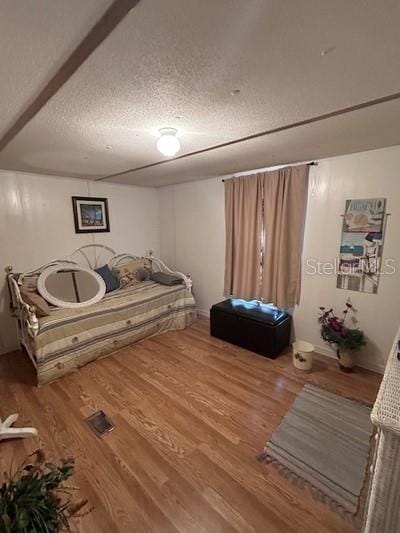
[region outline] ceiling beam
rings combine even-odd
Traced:
[[[26,125],[62,87],[84,62],[109,35],[115,28],[138,3],[141,0],[115,0],[112,4],[61,66],[45,86],[11,126],[0,140],[0,151],[2,151],[11,141]]]
[[[126,175],[138,171],[185,159],[193,156],[209,152],[262,137],[310,124],[352,112],[395,100],[400,99],[400,91],[383,97],[367,101],[341,109],[326,113],[302,120],[274,128],[226,142],[183,154],[182,155],[158,161],[123,171],[115,173],[102,177],[97,178],[95,181],[100,181],[110,179],[114,177]]]

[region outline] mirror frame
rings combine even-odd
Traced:
[[[101,276],[91,269],[84,266],[67,264],[62,264],[53,265],[45,268],[41,273],[38,279],[37,290],[42,297],[51,304],[63,308],[80,308],[92,305],[100,301],[105,296],[106,288],[104,281]],[[61,270],[70,270],[86,272],[93,276],[97,281],[99,288],[97,294],[92,298],[83,302],[68,302],[57,298],[47,291],[45,284],[48,276]]]

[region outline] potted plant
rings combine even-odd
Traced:
[[[35,456],[34,462],[24,462],[21,466],[12,476],[5,474],[6,478],[0,489],[0,531],[6,533],[26,532],[47,533],[59,532],[63,529],[69,530],[69,519],[74,516],[83,516],[80,512],[87,504],[87,500],[72,501],[70,496],[73,489],[62,484],[74,474],[74,460],[70,458],[62,460],[60,466],[45,461],[43,450],[37,450],[27,458]]]
[[[321,336],[324,341],[336,347],[337,356],[339,361],[340,369],[346,372],[351,372],[355,364],[355,359],[354,354],[366,344],[366,340],[364,332],[358,328],[349,328],[346,323],[349,313],[354,313],[354,308],[349,299],[346,303],[346,307],[342,313],[342,317],[338,317],[334,312],[332,308],[328,309],[324,307],[320,307],[320,315],[318,320],[321,327]]]

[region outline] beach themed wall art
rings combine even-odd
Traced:
[[[377,294],[382,257],[385,223],[386,198],[376,198],[374,199],[362,199],[346,200],[343,218],[342,235],[340,250],[339,269],[337,279],[337,288]]]

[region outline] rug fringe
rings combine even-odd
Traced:
[[[278,472],[295,486],[301,489],[307,488],[314,499],[328,505],[331,510],[336,513],[344,519],[350,522],[355,526],[357,522],[355,513],[352,513],[345,508],[337,501],[329,495],[289,468],[274,457],[269,454],[266,450],[265,450],[256,457],[259,463],[272,465]]]

